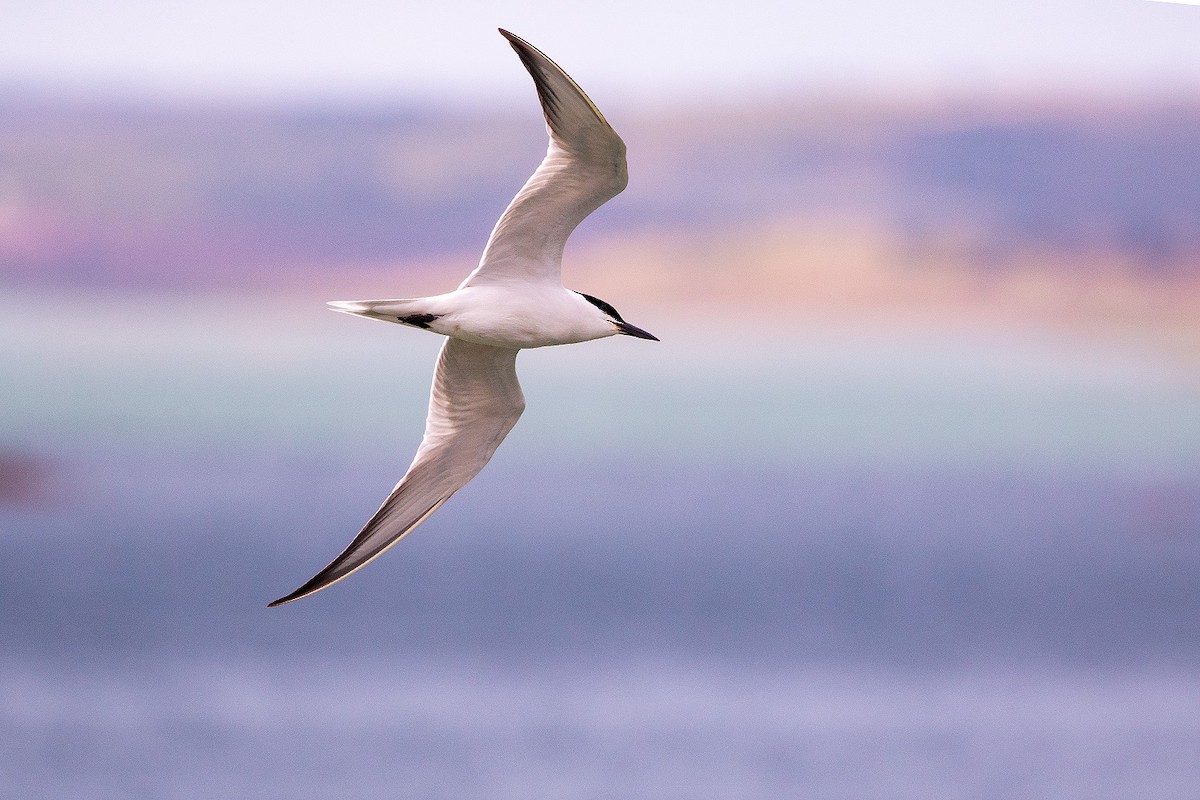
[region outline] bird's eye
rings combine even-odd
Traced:
[[[609,316],[618,322],[623,322],[623,319],[613,306],[606,302],[598,298],[581,292],[577,292],[590,303]]]

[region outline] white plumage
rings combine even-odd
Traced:
[[[624,321],[612,306],[596,298],[563,288],[560,263],[568,236],[585,217],[627,186],[626,146],[579,86],[549,58],[519,37],[501,29],[533,78],[546,119],[550,142],[546,157],[497,221],[478,266],[454,292],[425,298],[330,302],[334,310],[426,329],[447,336],[436,366],[424,438],[409,469],[351,544],[331,563],[296,591],[269,604],[274,607],[315,593],[361,568],[414,529],[481,470],[524,411],[525,403],[514,368],[518,349],[573,343],[620,334],[655,340],[654,336]]]

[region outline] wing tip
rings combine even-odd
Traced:
[[[323,589],[327,584],[314,585],[316,582],[316,577],[296,590],[267,604],[267,608],[273,608],[296,601]]]
[[[503,36],[515,47],[521,46],[532,47],[527,41],[506,29],[501,27],[496,30]]]
[[[277,607],[303,598],[323,590],[343,580],[361,569],[387,551],[422,523],[453,495],[453,491],[437,501],[406,528],[379,549],[343,572],[338,573],[340,567],[345,564],[350,554],[374,525],[387,503],[368,522],[352,543],[332,562],[306,583],[291,593],[269,603],[268,608]]]
[[[549,69],[559,74],[584,102],[599,121],[606,126],[610,125],[597,106],[568,73],[552,59],[539,49],[524,39],[502,28],[497,29],[505,37],[516,52],[533,79],[547,115],[547,121],[558,113],[555,108],[558,100],[544,70]]]
[[[531,44],[520,37],[503,28],[498,28],[499,33],[506,39],[511,46],[523,60],[529,57],[529,51],[537,51]]]

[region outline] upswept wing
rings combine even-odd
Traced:
[[[517,350],[470,343],[450,338],[442,348],[435,372],[424,438],[409,469],[373,517],[350,544],[336,559],[296,591],[269,604],[275,606],[297,600],[339,581],[370,562],[414,529],[481,470],[524,411],[525,401],[514,370]]]
[[[585,217],[624,189],[628,182],[625,145],[580,87],[548,57],[520,38],[501,29],[533,78],[545,116],[550,139],[547,155],[502,215],[493,230],[477,269],[463,282],[462,287],[499,282],[526,281],[560,281],[561,258],[568,236]]]

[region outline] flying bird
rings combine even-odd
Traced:
[[[425,298],[330,302],[332,310],[423,329],[447,337],[436,364],[424,436],[409,469],[349,546],[318,574],[295,591],[269,604],[275,607],[320,591],[366,565],[418,526],[482,469],[524,411],[525,403],[515,370],[516,355],[520,349],[575,343],[621,334],[658,341],[655,336],[625,321],[612,305],[595,297],[563,288],[560,271],[563,251],[569,235],[583,219],[627,186],[626,146],[581,88],[545,54],[510,32],[500,29],[534,80],[550,136],[547,155],[496,223],[477,267],[453,292]]]

